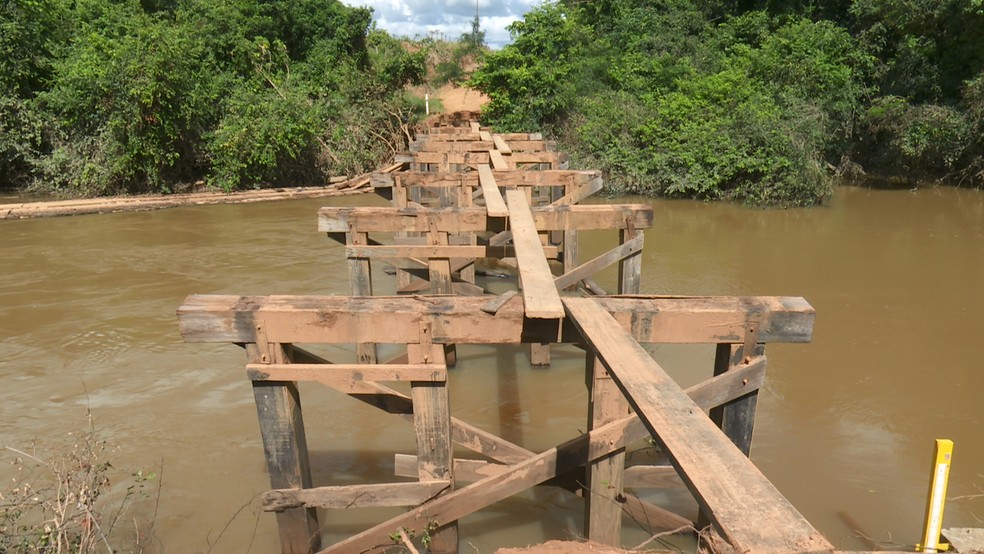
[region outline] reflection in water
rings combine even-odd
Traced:
[[[956,441],[950,496],[974,494],[983,485],[984,447],[978,437],[984,408],[977,398],[984,385],[984,357],[976,344],[984,324],[984,193],[950,189],[927,189],[916,192],[840,188],[830,206],[811,210],[764,210],[688,201],[655,201],[656,223],[645,239],[643,291],[647,293],[805,296],[819,312],[813,344],[770,346],[767,387],[762,393],[752,456],[767,475],[839,548],[870,548],[853,530],[861,530],[877,542],[911,544],[918,541],[933,439],[947,437]],[[23,446],[85,427],[85,406],[92,407],[96,426],[121,449],[113,465],[128,471],[165,467],[155,533],[170,552],[217,551],[276,551],[275,518],[259,511],[256,495],[268,488],[252,397],[242,369],[244,354],[234,346],[182,343],[173,312],[187,294],[346,294],[348,287],[342,248],[315,231],[315,212],[323,200],[248,205],[192,207],[155,212],[1,222],[0,373],[6,378],[0,432],[5,445]],[[586,417],[583,356],[574,348],[555,348],[551,369],[530,369],[526,348],[459,347],[460,366],[450,374],[454,415],[539,451],[581,433]],[[304,383],[302,394],[316,481],[345,484],[389,480],[393,472],[393,453],[415,450],[410,427],[343,395]],[[463,535],[481,551],[581,533],[580,501],[565,491],[538,488],[463,521]],[[684,387],[709,375],[713,352],[705,346],[652,346],[648,349]],[[357,531],[391,511],[331,513],[329,540]],[[946,525],[979,526],[974,514],[984,513],[984,499],[971,499],[947,505]],[[581,249],[586,260],[614,243],[612,233],[584,233]],[[351,348],[323,347],[318,351],[333,359],[351,359]],[[149,518],[154,505],[137,503],[132,515]],[[331,199],[334,204],[356,205],[370,197]],[[646,537],[630,529],[624,543],[636,545]],[[601,285],[614,288],[614,270],[599,277]],[[684,498],[669,498],[684,511],[694,509]],[[378,290],[393,290],[390,277],[378,281]]]

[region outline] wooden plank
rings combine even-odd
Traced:
[[[563,317],[564,310],[549,266],[525,195],[521,190],[511,189],[506,191],[506,199],[509,210],[509,219],[519,267],[526,316],[530,318],[559,319]]]
[[[403,344],[417,341],[417,329],[422,321],[433,322],[434,342],[473,344],[516,344],[557,340],[555,328],[542,333],[523,319],[523,306],[517,302],[506,303],[494,316],[480,311],[488,300],[480,297],[405,297],[278,296],[190,295],[177,312],[182,337],[189,342],[252,343],[256,341],[255,322],[265,320],[269,339],[285,343],[351,344],[364,340],[380,343]],[[760,324],[758,340],[762,342],[810,342],[816,312],[804,299],[796,297],[683,297],[639,296],[635,297],[606,297],[596,299],[639,342],[668,343],[738,343],[742,341],[748,321],[755,320]],[[579,342],[581,337],[570,323],[566,321],[560,341]]]
[[[832,550],[832,546],[726,437],[633,338],[624,331],[604,308],[591,299],[567,298],[565,304],[569,316],[607,368],[650,432],[663,449],[700,505],[707,510],[716,529],[738,551],[789,552]]]
[[[492,135],[490,132],[486,131],[481,131],[479,132],[480,140],[483,141],[489,141],[489,142],[493,141]]]
[[[457,520],[485,507],[597,459],[625,446],[648,436],[648,431],[636,415],[631,415],[584,434],[546,451],[515,463],[506,471],[488,477],[429,502],[420,508],[388,520],[323,550],[319,554],[338,554],[363,551],[383,543],[392,530],[404,527],[419,534],[431,520],[440,522]],[[748,373],[730,372],[705,383],[704,395],[718,388],[731,389],[742,384],[742,380],[748,380],[747,386],[752,384]],[[701,404],[702,400],[694,399],[705,409],[713,407]]]
[[[480,308],[483,312],[493,315],[497,313],[502,306],[514,297],[518,295],[518,291],[514,290],[510,290],[500,295],[499,295]]]
[[[454,234],[488,231],[497,232],[503,230],[501,218],[489,217],[485,207],[443,208],[445,209],[378,207],[348,208],[326,207],[319,210],[319,231],[330,233],[348,233],[354,229],[363,232],[428,232],[432,227]],[[570,230],[621,229],[631,226],[636,229],[652,228],[653,208],[645,204],[615,204],[602,205],[543,206],[532,208],[533,219],[539,231]]]
[[[479,182],[485,201],[488,216],[493,217],[508,217],[509,212],[489,166],[484,164],[478,166]]]
[[[505,170],[514,169],[514,167],[507,163],[501,152],[494,150],[488,152],[491,165],[497,170]]]
[[[415,506],[438,494],[449,487],[449,482],[431,481],[429,482],[366,484],[341,486],[331,486],[302,489],[283,489],[267,491],[261,495],[263,511],[280,511],[293,508],[313,508],[336,509],[388,507],[406,507]]]
[[[620,245],[613,249],[554,279],[555,287],[562,289],[575,284],[585,278],[590,277],[599,271],[617,262],[627,256],[642,250],[643,244],[643,238],[640,236]]]
[[[350,383],[356,381],[432,381],[437,382],[446,381],[448,371],[443,366],[428,364],[383,364],[379,365],[357,364],[247,364],[246,369],[248,378],[253,381],[336,381],[340,383]]]
[[[345,253],[348,258],[362,260],[381,259],[421,258],[429,260],[435,258],[502,258],[515,257],[517,253],[517,246],[484,246],[480,245],[470,246],[448,245],[381,245],[379,246],[346,246]],[[548,259],[556,259],[559,255],[557,247],[551,246],[541,247],[544,256]]]
[[[597,170],[557,170],[525,171],[503,170],[497,171],[493,170],[493,175],[500,186],[508,187],[525,186],[552,187],[567,187],[573,181],[574,186],[581,187],[601,182],[602,174]],[[371,185],[377,188],[386,188],[395,186],[398,180],[404,187],[421,187],[425,188],[469,185],[477,186],[478,175],[474,172],[434,172],[406,171],[395,175],[376,172],[372,174]]]
[[[473,121],[469,123],[469,124],[471,132],[475,133],[479,133],[481,130],[480,123],[475,121]]]
[[[497,134],[491,136],[494,143],[496,149],[503,154],[508,155],[512,153],[512,149],[510,147],[502,137],[502,136]]]
[[[271,382],[253,381],[252,385],[268,473],[273,489],[310,488],[312,484],[299,392],[293,382]],[[297,508],[278,513],[277,519],[283,553],[305,554],[320,547],[320,529],[315,509]],[[247,354],[250,362],[260,362],[265,356],[269,361],[272,354],[277,362],[285,362],[283,348],[280,344],[266,345],[249,344],[247,348]]]

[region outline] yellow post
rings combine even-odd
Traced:
[[[935,444],[935,451],[925,521],[925,530],[922,544],[918,546],[917,550],[933,553],[949,550],[949,544],[940,543],[940,537],[949,472],[952,461],[953,441],[945,439],[936,439]]]

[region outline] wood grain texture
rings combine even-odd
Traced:
[[[715,527],[728,542],[740,551],[769,552],[794,552],[832,550],[832,546],[726,437],[632,337],[622,329],[605,309],[593,300],[569,298],[564,301],[570,317],[607,368],[652,435],[660,444],[700,505],[708,512]]]
[[[525,194],[517,189],[506,190],[506,201],[509,208],[509,217],[520,275],[526,316],[531,318],[548,319],[561,319],[564,315],[564,309],[541,243]]]

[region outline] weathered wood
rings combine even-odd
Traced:
[[[299,392],[294,382],[273,382],[253,381],[252,385],[269,478],[274,489],[292,489],[309,488],[312,484]],[[278,513],[277,518],[282,548],[285,554],[306,554],[320,547],[320,531],[317,514],[314,509],[296,508]],[[282,346],[278,344],[248,344],[247,353],[250,362],[261,362],[265,356],[268,361],[281,362],[286,361]]]
[[[564,310],[547,261],[525,194],[517,189],[506,190],[506,199],[509,210],[509,219],[519,267],[526,316],[531,318],[552,319],[563,318]]]
[[[535,342],[529,344],[530,354],[530,361],[531,367],[538,368],[542,368],[549,367],[551,362],[550,351],[550,347],[549,343],[541,343]]]
[[[495,148],[500,152],[507,155],[512,153],[512,149],[500,135],[496,134],[497,135],[492,135],[492,140],[493,138]]]
[[[509,465],[478,460],[455,458],[453,462],[456,483],[477,481],[489,476],[499,474],[509,469]],[[400,477],[417,477],[417,470],[418,460],[416,455],[396,454],[394,458],[394,475]]]
[[[600,304],[591,299],[567,298],[565,304],[569,316],[607,368],[648,429],[661,446],[702,508],[707,510],[715,527],[730,544],[740,551],[789,552],[832,550],[832,545],[821,535],[726,437],[632,337],[622,329]]]
[[[492,135],[489,131],[481,131],[480,130],[479,135],[481,141],[486,142],[484,141],[490,142],[493,140]]]
[[[562,289],[575,284],[584,279],[592,276],[599,271],[623,259],[628,256],[641,251],[643,247],[643,236],[638,236],[599,256],[577,267],[554,279],[555,286]]]
[[[405,297],[263,296],[190,295],[178,310],[179,328],[185,340],[191,342],[252,343],[256,341],[255,322],[266,321],[269,340],[285,343],[311,343],[344,344],[367,340],[379,343],[402,344],[417,342],[419,323],[427,321],[433,324],[435,342],[473,344],[519,344],[532,341],[549,342],[558,340],[555,329],[542,333],[525,323],[522,303],[508,302],[493,316],[480,310],[489,300],[479,297]],[[635,297],[604,297],[596,299],[639,342],[662,343],[737,343],[743,341],[747,322],[755,319],[760,325],[759,342],[807,342],[811,341],[815,312],[804,299],[796,297],[683,297],[639,296]],[[580,336],[567,321],[562,329],[561,342],[580,342]]]
[[[439,258],[504,258],[516,256],[516,246],[485,246],[479,245],[471,246],[449,245],[383,245],[357,246],[345,247],[345,253],[347,258],[368,260],[376,258],[422,258],[426,259]],[[557,247],[549,246],[542,248],[543,255],[548,259],[556,259],[559,255]]]
[[[601,172],[596,170],[545,170],[537,171],[493,170],[493,174],[499,186],[506,187],[531,186],[546,187],[566,187],[571,184],[581,187],[601,182]],[[429,188],[438,187],[460,187],[465,185],[478,186],[478,175],[474,172],[430,172],[408,171],[395,174],[388,174],[377,172],[372,174],[371,185],[376,188],[387,188],[396,186]]]
[[[614,546],[620,546],[622,522],[622,513],[620,500],[623,496],[623,475],[625,459],[625,452],[623,447],[589,464],[587,468],[587,477],[585,494],[585,528],[588,539],[603,544]],[[589,385],[588,428],[594,429],[622,418],[629,414],[628,403],[600,361],[592,353],[586,352],[587,381]]]
[[[510,290],[496,297],[480,308],[482,311],[491,315],[495,315],[503,305],[514,297],[518,295],[518,291],[514,290]]]
[[[348,265],[351,294],[355,296],[373,296],[371,262],[367,257],[349,256],[347,261]],[[376,345],[372,342],[362,341],[357,344],[357,357],[360,363],[373,364],[377,362],[377,356]],[[364,232],[357,232],[351,231],[346,233],[346,243],[353,245],[365,245],[369,243],[368,234]]]
[[[497,232],[502,230],[502,218],[488,216],[486,207],[449,208],[442,209],[377,207],[351,208],[325,207],[319,210],[319,231],[329,233],[350,232],[354,229],[363,232],[427,232],[432,228],[456,234],[487,231]],[[626,204],[622,205],[574,205],[533,207],[531,212],[538,231],[570,230],[619,229],[629,226],[640,229],[652,227],[653,211],[651,206],[643,204]]]
[[[548,165],[550,169],[562,169],[568,159],[565,153],[548,151],[538,152],[512,152],[509,157],[509,161],[506,167],[497,164],[493,157],[497,151],[493,150],[489,152],[420,152],[413,155],[414,163],[419,165],[428,164],[450,165],[474,167],[478,164],[490,164],[497,169],[515,169],[518,164]]]
[[[310,381],[348,383],[355,381],[446,381],[447,372],[445,367],[431,364],[395,364],[391,365],[345,364],[247,364],[246,369],[248,378],[253,381]]]
[[[619,286],[618,290],[619,294],[638,294],[641,290],[642,258],[640,250],[635,251],[620,259],[619,264]],[[630,229],[620,230],[620,242],[622,245],[637,241],[642,242],[644,238],[643,232]]]
[[[331,486],[302,489],[281,489],[268,491],[261,496],[264,511],[281,511],[294,508],[318,508],[333,509],[416,506],[433,497],[449,487],[449,482],[430,481],[429,482],[366,484],[342,486]]]
[[[591,180],[588,184],[579,187],[551,202],[550,205],[554,206],[565,205],[572,205],[580,202],[593,195],[603,189],[604,181],[599,177]]]
[[[488,165],[478,165],[479,181],[485,201],[487,212],[490,217],[507,217],[509,213],[500,191],[497,185],[491,169]]]
[[[503,155],[503,153],[495,150],[489,151],[489,156],[490,162],[493,168],[497,170],[504,170],[515,169],[511,164],[507,162]],[[511,161],[511,155],[510,158]]]
[[[386,521],[323,550],[319,554],[359,552],[381,543],[393,529],[404,527],[419,534],[431,521],[442,522],[456,520],[528,488],[565,473],[648,436],[648,431],[637,416],[630,415],[570,440],[546,451],[515,463],[506,471],[486,478],[436,499],[416,509]],[[729,389],[746,379],[751,387],[747,372],[741,371],[718,376],[705,383],[704,393],[720,387]],[[703,410],[713,407],[703,404],[703,399],[694,399]]]
[[[413,401],[414,427],[417,445],[418,467],[418,478],[421,482],[446,481],[447,486],[439,496],[454,489],[453,459],[453,447],[448,390],[446,383],[415,381],[411,383],[411,396]],[[419,326],[420,344],[408,344],[407,349],[408,360],[413,363],[444,363],[445,353],[440,345],[431,344],[432,331],[428,322]],[[431,533],[431,551],[439,553],[456,553],[458,546],[458,529],[456,520],[444,520],[439,522],[440,529]]]

